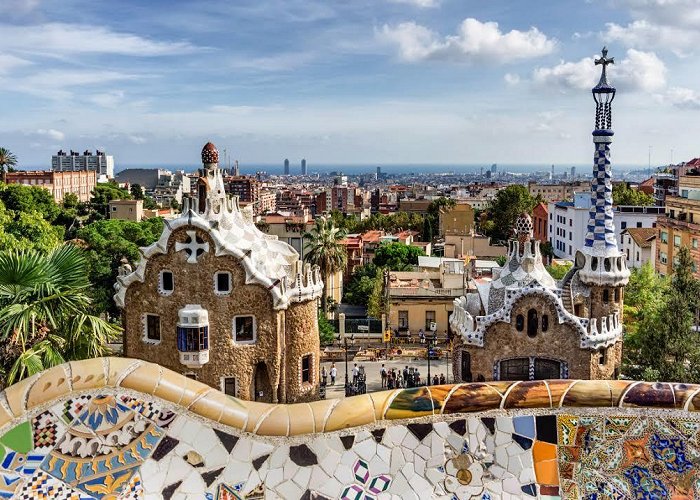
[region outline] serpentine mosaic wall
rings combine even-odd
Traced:
[[[337,498],[363,500],[386,498],[503,499],[541,498],[548,499],[690,499],[700,497],[700,420],[695,413],[700,407],[700,386],[612,381],[493,382],[390,391],[351,398],[283,406],[238,401],[204,385],[152,364],[128,359],[106,358],[65,364],[9,388],[0,395],[0,497],[23,499],[148,499]]]

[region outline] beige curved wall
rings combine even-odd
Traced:
[[[700,386],[622,381],[581,381],[493,382],[388,391],[345,399],[286,405],[273,405],[235,400],[203,384],[151,363],[123,358],[108,358],[66,363],[10,387],[0,395],[1,496],[31,498],[359,498],[585,498],[595,493],[622,498],[697,498],[700,420],[695,413],[700,407]]]

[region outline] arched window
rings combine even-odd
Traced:
[[[614,290],[614,300],[615,302],[619,302],[620,298],[620,289],[616,287]]]
[[[532,338],[536,336],[538,331],[538,315],[536,309],[529,309],[528,313],[527,322],[527,335]]]
[[[547,314],[544,314],[542,317],[542,324],[541,328],[542,332],[547,332],[548,328],[549,319]]]
[[[522,332],[524,328],[524,319],[523,315],[519,314],[516,317],[516,327],[517,331]]]
[[[607,288],[603,290],[603,301],[604,303],[608,303],[609,301],[609,291]]]

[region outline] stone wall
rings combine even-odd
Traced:
[[[203,384],[151,363],[121,358],[104,358],[68,363],[41,373],[8,388],[0,396],[0,439],[2,458],[0,497],[24,499],[127,499],[344,498],[448,499],[599,498],[697,498],[700,493],[700,386],[622,381],[495,382],[388,391],[339,400],[328,400],[290,405],[273,405],[232,399]]]
[[[244,270],[236,258],[228,255],[217,256],[211,251],[203,253],[196,264],[188,264],[185,252],[174,252],[175,242],[186,240],[186,227],[173,231],[168,243],[168,252],[149,258],[143,282],[133,282],[127,290],[123,318],[126,355],[158,363],[181,374],[194,373],[199,381],[221,390],[223,377],[234,377],[237,382],[237,396],[243,399],[253,399],[253,379],[256,367],[261,363],[266,366],[270,390],[265,383],[262,400],[271,402],[284,401],[285,386],[281,385],[283,352],[287,367],[287,381],[299,378],[300,360],[294,357],[299,351],[312,352],[317,364],[319,356],[318,329],[315,320],[308,319],[309,311],[315,308],[315,301],[296,304],[287,311],[274,311],[270,293],[258,284],[246,284]],[[189,368],[180,363],[176,335],[179,310],[189,304],[199,304],[209,312],[209,361],[200,368]],[[233,339],[233,318],[237,315],[254,315],[257,329],[256,340],[254,344],[236,344]],[[161,341],[157,343],[144,342],[144,330],[143,317],[145,313],[159,314],[161,319]],[[231,272],[232,290],[228,296],[219,296],[214,293],[214,274],[220,271]],[[159,293],[159,274],[163,269],[174,273],[174,290],[169,296]],[[205,232],[197,230],[197,235],[215,249],[214,243]],[[293,316],[285,332],[285,314]],[[296,384],[291,392],[296,397],[300,392]],[[284,338],[293,340],[291,345],[284,342]],[[317,381],[311,392],[317,391]],[[294,319],[300,315],[306,319]]]
[[[532,295],[524,297],[513,305],[510,323],[498,322],[489,327],[484,337],[484,347],[458,344],[453,353],[454,373],[459,381],[461,374],[461,361],[462,351],[469,353],[471,357],[472,380],[476,380],[481,376],[486,380],[493,380],[494,365],[497,361],[511,358],[530,357],[538,357],[567,362],[568,378],[611,378],[615,367],[609,363],[607,372],[602,368],[597,367],[598,359],[597,352],[580,348],[580,335],[574,327],[568,324],[559,324],[557,320],[557,312],[551,301],[541,296]],[[527,314],[532,307],[538,312],[539,329],[535,338],[527,335]],[[518,315],[525,317],[523,331],[516,330],[516,319]],[[542,317],[548,314],[548,327],[546,332],[542,331]],[[609,357],[611,362],[616,359],[619,367],[619,358]],[[596,363],[595,372],[591,365]]]

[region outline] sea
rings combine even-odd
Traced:
[[[341,173],[349,175],[375,174],[379,166],[383,174],[402,175],[437,175],[441,174],[462,175],[484,173],[491,168],[491,164],[339,164],[317,164],[307,163],[307,171],[309,175],[328,175]],[[525,175],[537,172],[550,173],[552,165],[536,164],[496,164],[497,172]],[[284,171],[282,164],[253,163],[247,164],[239,163],[240,174],[254,174],[258,172],[265,172],[270,175],[282,175]],[[126,165],[122,164],[115,167],[115,173],[128,168],[159,168],[174,171],[183,170],[187,172],[195,172],[200,165],[172,164],[142,164]],[[572,167],[576,168],[577,175],[588,175],[592,170],[592,164],[554,165],[554,172],[556,176],[566,173],[570,173]],[[636,170],[648,170],[642,165],[619,165],[613,164],[613,171],[626,172]],[[296,165],[290,168],[290,175],[300,175],[300,167]],[[223,168],[228,168],[228,165],[219,165]]]

